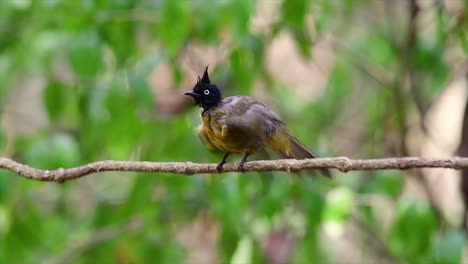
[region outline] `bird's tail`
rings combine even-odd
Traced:
[[[282,158],[289,159],[301,159],[316,158],[316,156],[300,144],[298,140],[287,132],[282,135],[276,135],[276,139],[272,139],[273,144],[269,144],[272,149],[279,153]],[[331,178],[331,174],[329,170],[324,168],[325,169],[320,169],[321,173],[325,176]],[[314,172],[316,170],[310,170]]]

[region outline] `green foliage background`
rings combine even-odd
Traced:
[[[250,26],[258,2],[246,0],[196,0],[192,1],[134,0],[54,0],[50,1],[0,0],[0,117],[20,118],[28,113],[10,113],[7,106],[16,103],[11,95],[21,82],[39,76],[45,82],[39,96],[49,121],[30,132],[10,135],[4,125],[0,129],[0,147],[2,154],[35,167],[47,169],[76,166],[88,162],[106,159],[217,162],[220,157],[205,150],[194,133],[198,112],[188,100],[172,113],[158,113],[158,100],[147,78],[159,64],[169,64],[176,88],[186,77],[179,61],[181,54],[192,43],[215,47],[227,39],[226,59],[211,67],[213,80],[223,86],[227,94],[251,94],[257,81],[264,83],[275,108],[302,142],[322,156],[349,155],[353,157],[381,157],[407,154],[405,135],[410,111],[427,109],[449,80],[453,69],[444,57],[449,50],[458,49],[467,59],[467,23],[437,3],[425,10],[433,15],[433,34],[427,38],[417,31],[412,41],[410,36],[407,1],[382,1],[402,11],[400,20],[371,15],[381,3],[374,1],[283,0],[274,1],[278,15],[266,32],[257,33]],[[282,243],[291,247],[286,263],[335,263],[341,254],[324,234],[325,227],[344,228],[352,217],[358,218],[367,233],[384,246],[384,258],[396,263],[461,263],[461,251],[465,243],[462,233],[453,226],[446,226],[428,202],[400,196],[404,180],[400,172],[382,171],[339,174],[334,182],[318,178],[298,178],[282,173],[203,175],[186,176],[142,173],[102,173],[60,185],[27,181],[2,170],[0,174],[0,263],[184,263],[197,263],[190,259],[198,249],[183,243],[182,229],[198,224],[202,227],[196,245],[206,245],[205,250],[221,263],[275,263],[262,247],[270,231],[286,230],[288,235],[282,237]],[[331,32],[336,36],[335,59],[322,96],[313,102],[301,98],[268,71],[265,62],[267,45],[283,31],[293,35],[297,50],[305,60],[314,58],[313,47],[317,40]],[[332,143],[336,132],[344,129],[342,123],[346,113],[357,104],[364,139],[360,139],[360,152],[347,153]],[[356,202],[372,195],[389,200],[395,208],[386,231],[381,225],[374,206]],[[362,251],[363,261],[375,250],[370,244],[356,249]],[[409,73],[415,81],[410,92],[402,88]],[[64,61],[66,74],[57,67],[57,60]],[[201,74],[204,65],[194,63],[194,71]],[[191,87],[181,87],[173,93],[178,96]],[[466,0],[461,12],[466,15],[468,4]]]

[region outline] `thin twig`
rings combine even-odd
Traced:
[[[237,164],[230,163],[223,165],[223,172],[233,172],[250,171],[255,172],[278,171],[296,172],[303,170],[328,168],[332,168],[340,170],[344,172],[355,170],[392,170],[390,169],[403,170],[417,168],[448,168],[460,170],[468,168],[468,158],[455,157],[445,158],[408,157],[398,158],[370,159],[350,159],[346,157],[337,157],[333,158],[323,158],[296,160],[292,159],[274,160],[251,161],[246,163],[241,171]],[[159,172],[189,175],[200,173],[217,173],[216,168],[217,164],[213,163],[171,162],[127,161],[99,161],[67,169],[61,168],[53,170],[46,170],[34,168],[7,158],[0,158],[0,169],[6,169],[26,178],[39,181],[63,182],[69,180],[76,179],[93,173],[110,171],[141,172]]]

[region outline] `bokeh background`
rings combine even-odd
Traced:
[[[461,0],[314,0],[165,0],[1,0],[0,8],[0,154],[39,168],[50,169],[73,166],[105,159],[163,161],[218,162],[221,156],[207,152],[193,132],[199,121],[199,110],[182,92],[192,88],[205,66],[210,65],[211,78],[227,95],[248,94],[257,98],[279,113],[299,140],[319,156],[347,156],[351,158],[375,158],[413,155],[442,157],[468,154],[468,115],[465,111],[468,85],[468,2]],[[61,184],[37,182],[23,179],[7,171],[0,170],[0,263],[187,263],[191,264],[308,263],[376,263],[447,264],[468,263],[464,216],[468,193],[467,172],[432,169],[401,171],[335,172],[336,180],[330,181],[320,177],[293,177],[283,172],[184,176],[152,173],[101,173]]]

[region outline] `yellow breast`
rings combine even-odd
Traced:
[[[212,116],[208,114],[204,114],[202,117],[202,124],[198,128],[198,132],[201,139],[206,148],[210,150],[214,150],[227,151],[224,146],[223,141],[223,137],[222,128],[216,120]]]
[[[228,133],[228,129],[225,125],[223,126],[218,122],[216,114],[210,114],[206,113],[202,115],[202,124],[198,128],[198,133],[201,140],[205,147],[210,150],[215,151],[230,152],[237,153],[241,153],[246,151],[245,146],[243,146],[242,142],[237,142],[231,138]]]

